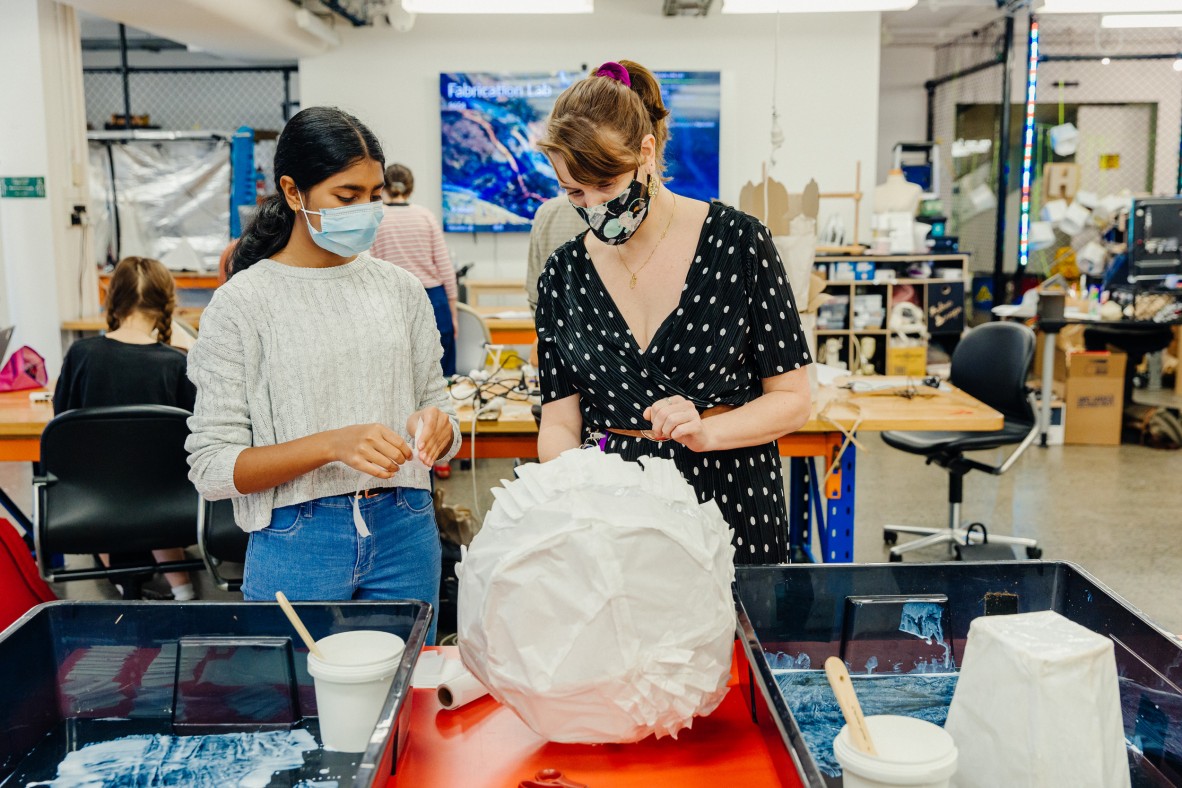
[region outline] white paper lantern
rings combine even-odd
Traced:
[[[732,535],[714,502],[701,503],[671,460],[643,458],[640,464],[594,450],[575,450],[546,463],[518,467],[518,480],[492,491],[497,501],[457,569],[459,580],[459,646],[463,662],[500,702],[514,710],[531,729],[552,742],[605,743],[638,741],[650,735],[674,735],[717,707],[727,692],[736,622],[731,586],[734,577]]]

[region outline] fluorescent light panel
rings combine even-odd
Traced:
[[[899,11],[911,9],[917,4],[917,0],[723,0],[722,13],[738,14],[805,13],[864,12]]]
[[[1045,0],[1045,4],[1040,8],[1035,7],[1035,12],[1039,14],[1125,14],[1182,12],[1182,0]]]
[[[1109,29],[1154,28],[1173,28],[1182,27],[1182,12],[1172,14],[1122,14],[1106,15],[1101,18],[1101,27]]]
[[[594,9],[594,0],[401,0],[405,11],[418,14],[591,14]]]

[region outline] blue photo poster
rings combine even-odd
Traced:
[[[580,71],[543,74],[448,73],[440,74],[443,219],[444,229],[450,232],[499,232],[528,231],[539,204],[561,193],[553,169],[536,146],[557,96],[574,82],[586,76]],[[677,193],[707,201],[718,195],[720,72],[658,72],[665,101],[671,113],[669,120],[671,137],[666,151],[667,175],[673,178],[670,185]]]

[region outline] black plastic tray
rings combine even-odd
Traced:
[[[765,567],[737,567],[736,589],[741,640],[749,666],[742,686],[756,720],[779,749],[781,768],[811,788],[841,785],[839,780],[822,775],[772,674],[767,654],[806,655],[813,668],[821,668],[826,657],[839,656],[859,668],[865,655],[873,652],[907,664],[941,655],[919,638],[898,635],[898,607],[888,616],[879,613],[908,601],[946,598],[944,624],[952,660],[958,665],[972,619],[985,614],[1052,610],[1114,641],[1127,735],[1141,741],[1144,751],[1134,785],[1182,785],[1182,646],[1148,620],[1139,611],[1080,568],[1067,562],[1018,561],[989,563],[834,565],[796,565]]]
[[[314,689],[306,668],[307,651],[276,604],[262,603],[64,602],[39,605],[0,634],[0,739],[0,787],[54,778],[57,765],[68,752],[89,743],[137,733],[190,734],[306,729],[319,741]],[[314,638],[357,629],[380,629],[403,637],[407,647],[387,696],[369,748],[362,755],[316,751],[307,756],[303,768],[273,774],[271,786],[291,786],[303,781],[335,779],[342,786],[382,786],[394,772],[406,740],[409,718],[411,674],[426,637],[432,613],[430,605],[417,601],[294,603]]]

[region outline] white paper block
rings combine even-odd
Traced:
[[[1042,220],[1054,224],[1060,222],[1066,214],[1068,209],[1068,203],[1064,200],[1058,199],[1049,201],[1045,204],[1041,212],[1041,216]]]
[[[497,492],[494,506],[457,569],[459,580],[459,648],[464,663],[497,700],[510,708],[537,734],[555,742],[602,743],[638,741],[650,735],[673,735],[716,708],[727,692],[736,622],[731,586],[734,576],[731,532],[714,502],[701,503],[671,460],[647,458],[632,464],[613,454],[576,448],[547,463],[520,466],[519,479]]]
[[[1130,208],[1131,197],[1126,194],[1118,194],[1114,195],[1108,195],[1100,199],[1094,210],[1097,216],[1101,221],[1108,222],[1116,220],[1121,211]]]
[[[1077,252],[1077,259],[1080,269],[1089,275],[1098,275],[1103,273],[1106,267],[1108,256],[1106,248],[1101,244],[1092,240]]]
[[[1055,236],[1053,227],[1050,222],[1032,222],[1029,227],[1028,246],[1030,251],[1036,251],[1047,248],[1053,245],[1055,241]]]
[[[1074,202],[1090,210],[1095,209],[1099,202],[1098,196],[1095,192],[1080,190],[1075,194]]]
[[[1091,212],[1078,203],[1072,203],[1059,223],[1059,230],[1070,236],[1074,236],[1082,232],[1089,225],[1091,218]]]
[[[993,190],[986,184],[980,184],[970,191],[968,196],[973,207],[976,211],[982,212],[993,209],[997,204],[997,199]]]
[[[1051,611],[1017,615],[982,617],[972,621],[959,677],[945,727],[953,737],[959,752],[959,767],[952,784],[958,788],[1126,788],[1130,783],[1113,642]]]
[[[1079,140],[1079,131],[1073,123],[1065,123],[1051,128],[1049,132],[1052,146],[1055,154],[1059,156],[1071,156],[1076,152]]]

